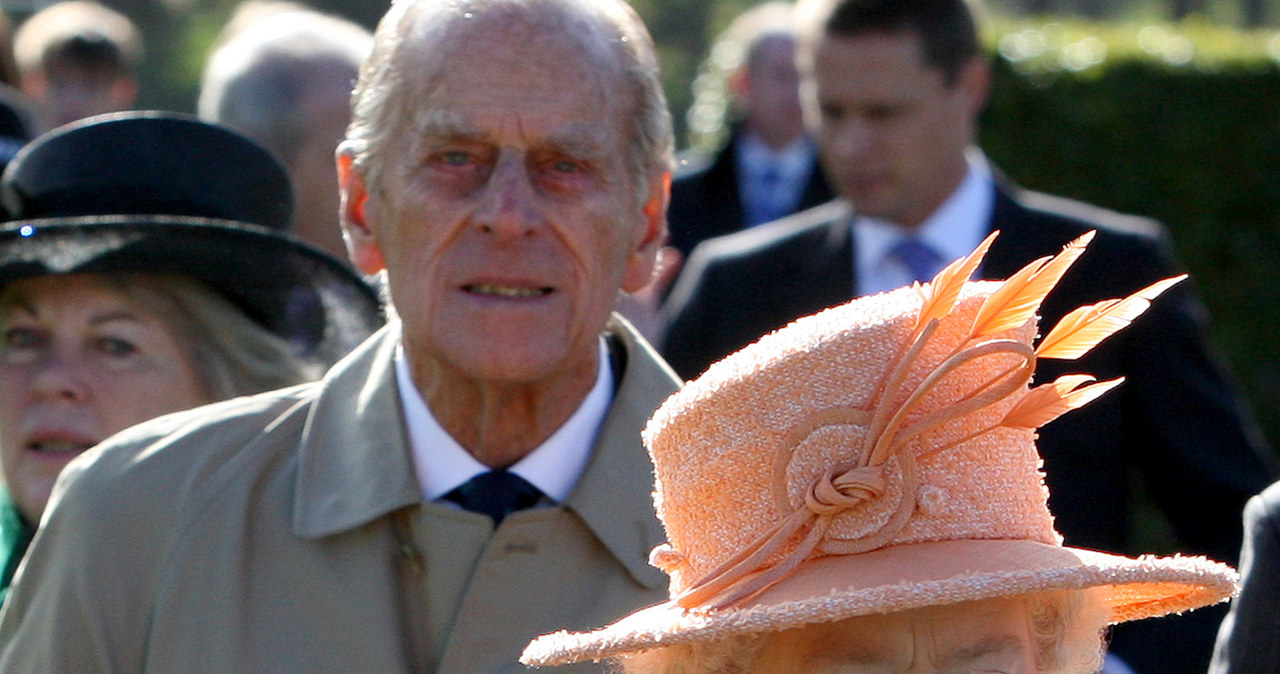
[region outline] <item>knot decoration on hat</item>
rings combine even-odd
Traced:
[[[865,297],[796,321],[715,364],[661,405],[643,432],[656,474],[655,504],[669,541],[652,552],[651,561],[670,576],[670,600],[594,633],[548,635],[532,642],[522,661],[542,665],[593,659],[691,640],[787,628],[857,616],[1047,590],[1104,587],[1113,622],[1177,612],[1222,600],[1234,593],[1235,573],[1229,567],[1200,558],[1131,558],[1066,547],[1053,526],[1035,440],[1036,429],[1121,384],[1076,374],[1030,387],[1038,358],[1076,359],[1141,315],[1153,300],[1184,277],[1162,280],[1127,297],[1079,308],[1066,316],[1036,344],[1037,313],[1045,297],[1086,249],[1092,232],[1068,244],[1057,256],[1037,259],[1003,282],[969,281],[996,237],[993,232],[973,253],[945,267],[929,282]]]

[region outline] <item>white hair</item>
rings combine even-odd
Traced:
[[[372,48],[372,34],[362,26],[341,18],[303,9],[277,12],[252,21],[225,40],[210,56],[203,74],[197,109],[200,119],[225,124],[244,132],[267,147],[286,163],[290,162],[309,135],[309,119],[303,107],[317,96],[348,101],[360,67]]]
[[[600,61],[600,68],[620,67],[625,89],[631,96],[629,147],[630,163],[638,196],[645,194],[656,169],[665,171],[671,168],[674,145],[670,116],[659,75],[656,51],[646,28],[630,6],[619,0],[396,0],[375,31],[373,51],[363,67],[354,92],[352,121],[342,148],[352,157],[354,166],[370,182],[377,182],[382,153],[393,142],[395,131],[407,121],[408,108],[423,91],[401,96],[400,76],[405,53],[429,45],[454,24],[492,8],[509,7],[542,12],[561,21],[566,39],[575,39],[586,47],[605,43],[617,58]],[[414,64],[415,69],[447,69],[448,62],[428,60]]]

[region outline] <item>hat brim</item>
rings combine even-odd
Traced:
[[[7,222],[0,226],[0,286],[22,278],[61,274],[139,272],[188,276],[208,284],[270,331],[304,347],[311,354],[327,360],[340,356],[377,328],[383,320],[377,294],[363,279],[331,256],[299,240],[262,226],[233,221],[157,215],[121,215],[56,218]]]
[[[807,561],[795,573],[743,605],[715,611],[682,610],[671,601],[644,609],[602,629],[583,633],[558,632],[534,639],[520,659],[527,665],[546,666],[600,659],[688,642],[717,640],[738,635],[776,631],[854,617],[1052,590],[1101,588],[1114,623],[1184,611],[1226,600],[1236,592],[1237,573],[1229,566],[1198,557],[1128,557],[1025,540],[957,540],[900,545],[856,555],[823,557]]]

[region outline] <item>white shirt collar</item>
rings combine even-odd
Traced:
[[[802,134],[781,150],[772,150],[757,135],[745,131],[738,145],[738,166],[755,180],[766,167],[773,166],[778,172],[780,179],[789,180],[806,173],[810,167],[814,146],[808,136]]]
[[[564,502],[588,463],[597,432],[607,413],[613,397],[614,377],[606,344],[601,337],[599,366],[596,382],[576,411],[553,435],[509,469],[534,485],[553,501]],[[415,468],[425,501],[434,501],[488,468],[479,462],[442,428],[413,384],[403,347],[398,347],[395,354],[397,385]]]
[[[874,294],[910,284],[911,277],[888,253],[900,239],[913,234],[919,237],[941,256],[945,264],[969,254],[989,233],[995,194],[993,177],[989,164],[980,151],[973,149],[966,153],[968,169],[960,185],[914,232],[902,226],[872,217],[855,215],[853,219],[855,281],[857,294]]]

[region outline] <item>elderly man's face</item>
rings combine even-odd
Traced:
[[[569,371],[594,371],[596,342],[621,289],[638,290],[648,279],[663,232],[665,193],[661,174],[652,178],[648,195],[640,198],[628,158],[628,116],[633,113],[614,67],[574,45],[577,37],[530,29],[521,18],[482,13],[429,48],[420,68],[403,70],[403,89],[411,95],[407,124],[395,131],[384,155],[381,184],[364,186],[369,196],[365,210],[372,239],[363,246],[385,261],[394,305],[404,324],[404,343],[412,362],[426,359],[478,380],[536,382]],[[359,263],[361,242],[356,240],[354,255]]]

